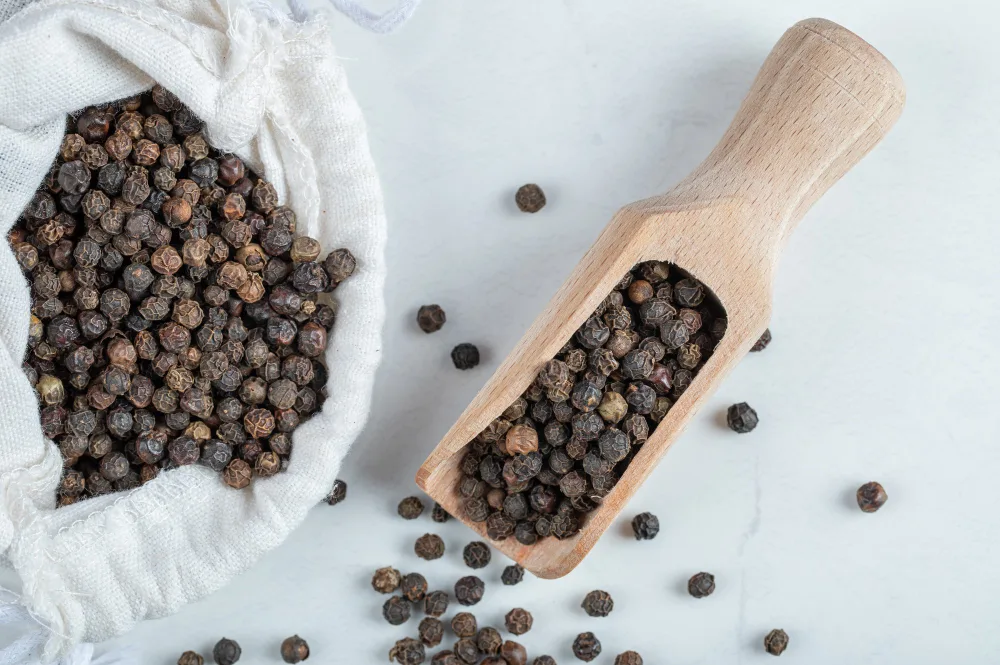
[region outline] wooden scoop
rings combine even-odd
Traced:
[[[905,94],[902,79],[888,60],[855,34],[825,19],[807,19],[790,28],[772,50],[727,132],[707,159],[669,193],[626,205],[615,216],[530,329],[423,464],[416,477],[417,484],[449,512],[486,537],[484,525],[465,521],[457,488],[463,448],[528,388],[545,362],[553,357],[634,264],[649,260],[667,261],[685,269],[712,290],[727,311],[728,329],[704,367],[648,439],[599,508],[587,516],[578,535],[568,539],[544,538],[532,546],[523,546],[512,537],[493,545],[540,578],[557,578],[570,572],[587,554],[716,386],[743,357],[768,325],[771,309],[773,272],[783,243],[812,204],[885,136],[902,111]]]

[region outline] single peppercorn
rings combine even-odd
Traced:
[[[873,513],[880,509],[886,502],[888,497],[886,492],[882,485],[877,482],[872,481],[864,484],[857,490],[856,495],[858,506],[864,512],[869,513]]]
[[[434,617],[440,617],[446,612],[449,604],[449,597],[447,593],[443,591],[434,591],[426,594],[423,601],[425,614]]]
[[[644,512],[635,516],[632,521],[632,527],[636,540],[650,540],[656,537],[659,532],[660,526],[658,518],[654,515],[648,512]]]
[[[634,651],[630,650],[620,654],[615,658],[614,665],[644,665],[644,662],[640,654]]]
[[[402,665],[418,665],[424,662],[426,657],[425,646],[421,641],[410,638],[403,638],[395,643],[389,654],[389,660],[394,661]]]
[[[788,634],[783,629],[774,629],[767,634],[764,639],[764,646],[767,653],[776,656],[780,656],[787,648],[789,640]]]
[[[346,498],[347,492],[347,483],[339,479],[338,478],[334,483],[332,488],[324,500],[329,505],[335,505],[341,502]],[[275,448],[275,440],[272,436],[271,445],[273,451]],[[280,450],[274,450],[280,454],[289,454],[286,452],[282,453]]]
[[[422,331],[429,334],[440,330],[446,322],[446,316],[444,311],[439,305],[424,305],[419,308],[417,315],[417,321],[419,326]]]
[[[504,568],[501,576],[501,580],[504,585],[509,586],[517,585],[523,580],[524,574],[524,570],[519,564],[514,564]]]
[[[727,412],[727,425],[734,431],[738,433],[748,433],[754,430],[758,424],[758,416],[755,410],[750,407],[746,402],[731,405]]]
[[[536,184],[527,184],[520,187],[515,194],[515,202],[517,206],[522,212],[531,213],[535,213],[541,210],[546,204],[546,198],[544,193],[540,187]]]
[[[537,657],[532,661],[532,665],[557,665],[555,660],[553,657],[546,655],[542,655]]]
[[[455,596],[457,601],[464,606],[471,606],[476,604],[481,601],[485,591],[485,585],[483,581],[477,577],[473,576],[466,576],[457,581],[455,587]]]
[[[587,662],[592,661],[598,657],[602,651],[602,647],[600,642],[592,632],[585,632],[578,635],[574,641],[572,647],[574,655],[580,660]]]
[[[410,520],[416,519],[423,513],[424,505],[422,501],[417,497],[410,496],[404,499],[399,504],[397,510],[398,514],[405,519]]]
[[[451,356],[453,363],[457,369],[466,370],[476,367],[480,362],[480,354],[478,349],[475,345],[467,343],[463,343],[456,346],[451,352]]]
[[[475,616],[467,612],[459,612],[452,619],[451,624],[453,632],[460,638],[472,637],[478,632],[477,621]]]
[[[433,522],[442,523],[447,522],[450,517],[449,513],[439,504],[435,503],[431,514]]]
[[[529,631],[533,624],[533,618],[530,612],[521,608],[515,608],[506,614],[505,619],[505,625],[508,631],[514,635],[521,635]]]
[[[434,617],[425,617],[420,623],[418,627],[418,635],[421,642],[428,647],[434,647],[441,643],[444,633],[444,627],[441,621]]]
[[[585,597],[581,605],[586,613],[592,617],[605,617],[609,615],[614,607],[614,602],[611,596],[605,591],[595,590],[588,593]]]
[[[403,576],[400,585],[401,593],[409,600],[413,602],[417,602],[423,599],[427,591],[428,586],[426,578],[422,575],[418,573],[410,573]]]
[[[373,588],[381,594],[391,593],[398,589],[402,579],[401,573],[397,570],[391,567],[379,568],[374,574],[371,583]]]
[[[213,649],[213,659],[217,665],[232,665],[238,661],[242,654],[241,648],[237,642],[228,638],[224,638],[218,641]]]
[[[298,663],[308,659],[310,652],[309,647],[306,641],[297,635],[294,635],[285,639],[281,644],[280,651],[283,660],[287,663]]]
[[[204,658],[199,654],[193,651],[185,651],[179,658],[176,665],[204,665]]]
[[[417,539],[414,548],[416,555],[425,560],[433,560],[441,558],[444,554],[445,550],[445,546],[443,540],[438,536],[434,534],[426,534]]]
[[[468,567],[475,569],[480,569],[485,567],[490,563],[491,557],[491,552],[488,545],[480,541],[473,541],[466,545],[463,551],[463,560]]]
[[[392,596],[383,603],[382,613],[385,620],[392,625],[400,625],[409,620],[411,613],[411,606],[409,600],[401,596]]]
[[[750,350],[752,352],[759,352],[764,350],[771,343],[772,336],[768,327],[762,334],[760,338],[756,341]]]
[[[491,627],[484,627],[477,632],[476,639],[477,648],[480,652],[487,655],[494,655],[498,654],[503,643],[503,639],[498,631]]]
[[[715,579],[713,575],[709,573],[702,572],[696,574],[689,579],[688,584],[688,590],[690,595],[696,598],[703,598],[712,594],[715,589]]]

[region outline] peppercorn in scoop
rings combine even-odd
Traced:
[[[587,514],[596,509],[618,481],[643,444],[707,362],[726,329],[725,311],[705,286],[692,277],[665,262],[651,261],[634,266],[553,359],[545,364],[527,390],[470,443],[460,464],[461,474],[457,487],[467,519],[484,525],[487,536],[496,541],[511,537],[528,546],[549,535],[562,539],[575,536]],[[637,526],[637,538],[653,538],[659,525],[651,515],[649,523]]]
[[[86,109],[73,120],[52,168],[7,240],[32,289],[31,317],[24,372],[38,393],[42,431],[59,445],[67,467],[59,491],[60,506],[91,496],[130,489],[155,478],[160,471],[198,462],[220,473],[224,482],[237,489],[282,470],[291,452],[291,433],[323,404],[327,374],[322,360],[336,315],[336,304],[328,294],[353,273],[357,262],[347,249],[337,249],[322,261],[319,241],[296,234],[296,214],[279,203],[275,187],[249,170],[239,157],[214,150],[202,133],[202,123],[172,94],[157,85],[150,93],[118,103]]]

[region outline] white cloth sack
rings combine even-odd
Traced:
[[[217,473],[197,465],[171,470],[130,493],[108,495],[53,510],[63,463],[58,448],[41,434],[35,393],[20,368],[27,340],[30,307],[29,288],[6,242],[0,248],[0,549],[24,582],[20,603],[48,630],[43,659],[62,657],[79,641],[96,642],[125,632],[140,620],[165,616],[219,588],[284,539],[331,488],[343,458],[365,422],[380,349],[386,227],[382,199],[362,116],[336,58],[325,16],[314,16],[300,23],[275,14],[265,2],[233,0],[0,0],[0,230],[8,232],[51,166],[65,130],[66,115],[86,106],[135,95],[158,82],[174,93],[205,121],[208,140],[222,150],[236,152],[277,187],[280,199],[297,213],[299,231],[319,239],[326,250],[346,246],[358,257],[358,271],[334,293],[341,306],[327,352],[329,396],[322,411],[297,429],[289,469],[239,492],[224,486]]]

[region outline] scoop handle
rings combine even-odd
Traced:
[[[666,196],[670,204],[705,203],[734,198],[752,206],[756,224],[766,224],[775,240],[782,241],[816,200],[884,137],[901,113],[906,98],[902,77],[885,57],[856,34],[826,19],[807,19],[788,29],[768,56],[733,121],[718,145],[699,167]]]

